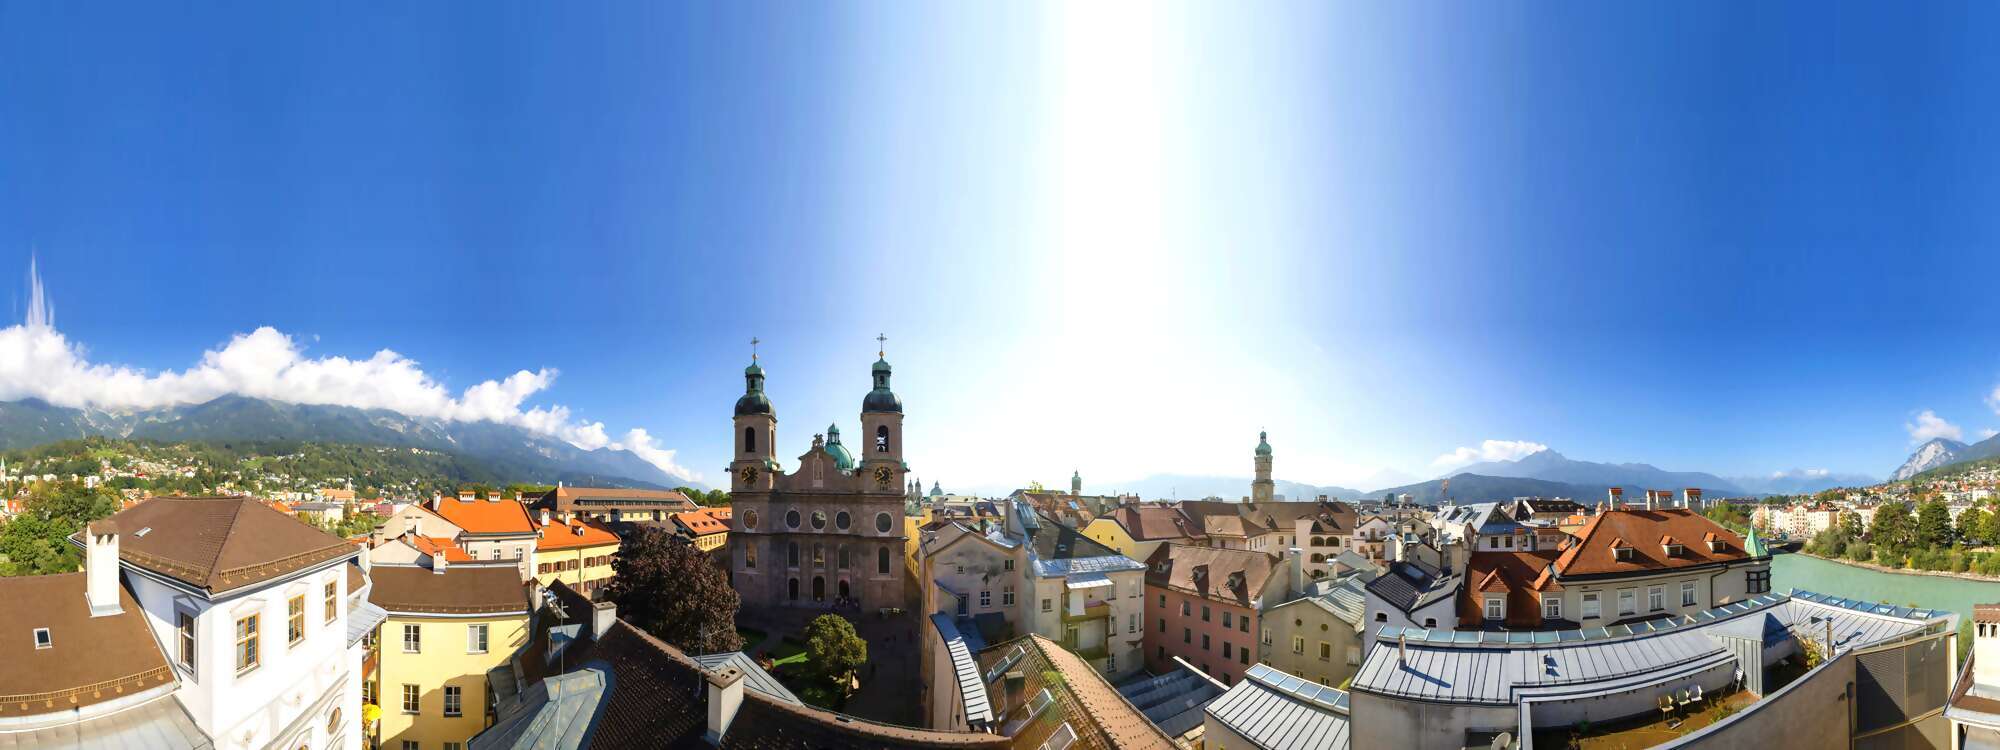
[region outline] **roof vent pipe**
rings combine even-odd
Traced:
[[[1407,656],[1406,645],[1407,647],[1407,638],[1406,634],[1399,633],[1398,638],[1398,659],[1399,665],[1406,664]]]

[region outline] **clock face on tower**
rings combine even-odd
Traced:
[[[894,470],[889,466],[884,465],[876,468],[874,476],[879,487],[886,488],[890,486],[894,476]]]
[[[740,483],[744,485],[748,485],[754,482],[758,473],[756,467],[752,466],[745,466],[740,469],[739,473]]]

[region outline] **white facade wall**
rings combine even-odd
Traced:
[[[281,739],[284,747],[359,749],[360,682],[358,653],[346,644],[347,594],[343,559],[212,602],[202,595],[186,593],[128,567],[124,572],[155,636],[183,684],[178,695],[197,726],[223,747],[261,747]],[[259,664],[240,675],[235,668],[237,619],[252,614],[258,615]],[[192,667],[181,664],[177,614],[184,611],[195,614],[196,655]],[[288,643],[287,601],[296,594],[305,598],[305,636],[296,646]],[[324,617],[324,585],[334,583],[336,616],[330,624]],[[341,710],[341,733],[328,736],[328,719],[334,707]]]

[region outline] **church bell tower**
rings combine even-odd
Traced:
[[[891,367],[887,361],[884,350],[878,349],[878,360],[873,364],[871,372],[873,387],[864,398],[860,417],[864,436],[860,466],[868,487],[874,492],[893,492],[903,480],[904,468],[902,441],[903,413],[902,404],[891,388]],[[878,344],[886,341],[886,337],[877,335]]]
[[[773,474],[779,469],[775,457],[775,412],[764,390],[764,375],[754,349],[757,341],[753,339],[753,361],[745,370],[746,390],[736,403],[734,411],[734,431],[735,457],[730,466],[732,491],[754,491],[769,490],[773,485]]]

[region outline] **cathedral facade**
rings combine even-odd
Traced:
[[[903,406],[890,388],[890,364],[879,358],[872,367],[873,388],[863,398],[857,449],[844,445],[837,425],[816,436],[790,472],[776,459],[775,412],[764,390],[764,372],[754,359],[745,371],[746,392],[735,404],[733,438],[735,458],[729,466],[733,513],[729,547],[733,584],[746,611],[782,607],[825,608],[841,600],[865,609],[905,606],[905,485],[908,468],[903,459]]]

